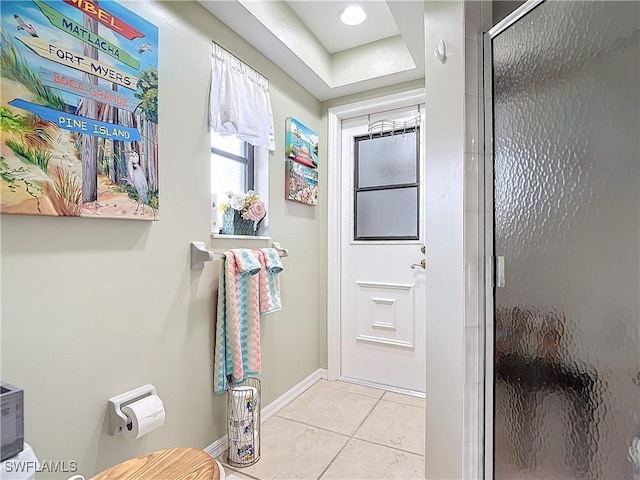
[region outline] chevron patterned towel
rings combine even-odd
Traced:
[[[259,260],[262,267],[259,274],[260,290],[260,314],[267,314],[281,310],[280,288],[279,273],[283,271],[283,265],[277,250],[273,248],[265,248],[258,251]]]
[[[260,374],[261,364],[259,290],[258,274],[260,270],[260,263],[256,252],[245,249],[236,249],[225,253],[225,259],[220,274],[218,296],[215,351],[214,356],[214,393],[221,394],[226,391],[229,381],[238,382],[248,375]]]

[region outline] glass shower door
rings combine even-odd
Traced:
[[[493,385],[494,445],[493,473],[496,479],[633,479],[640,471],[640,436],[640,2],[544,1],[508,26],[499,26],[489,33],[493,119],[493,236],[497,286],[494,291]]]

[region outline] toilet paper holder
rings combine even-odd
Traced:
[[[122,411],[122,407],[132,403],[150,395],[158,395],[155,386],[148,384],[137,388],[113,397],[108,400],[109,434],[114,436],[122,433],[123,429],[127,428],[127,424],[130,423],[130,419]]]

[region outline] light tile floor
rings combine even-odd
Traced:
[[[293,479],[315,480],[346,479],[392,479],[415,480],[424,478],[424,445],[425,403],[424,399],[348,383],[320,380],[291,403],[262,425],[261,438],[261,458],[255,465],[244,468],[231,467],[222,459],[228,480],[256,479],[260,480]]]

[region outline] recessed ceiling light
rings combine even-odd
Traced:
[[[358,25],[362,23],[366,18],[366,14],[362,7],[356,5],[352,5],[344,9],[340,13],[340,18],[343,23],[347,25]]]

